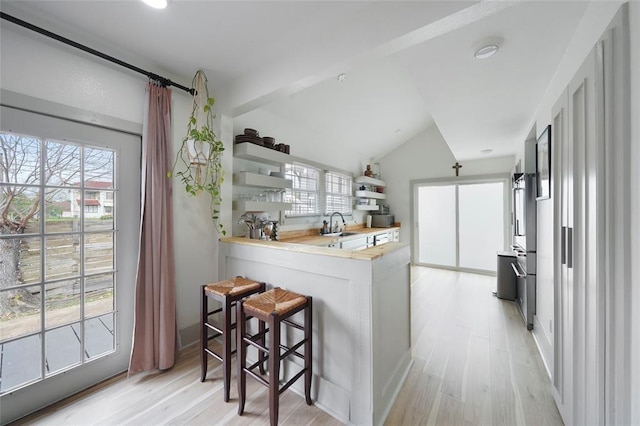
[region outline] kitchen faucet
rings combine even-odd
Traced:
[[[340,212],[333,212],[330,217],[329,228],[329,232],[333,232],[332,221],[334,215],[339,214],[342,219],[344,227],[345,230],[346,228],[346,222],[343,216]]]

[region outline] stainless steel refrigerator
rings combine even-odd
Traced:
[[[516,255],[516,262],[512,264],[516,279],[516,302],[528,329],[533,330],[534,316],[536,312],[536,203],[536,178],[535,173],[514,174],[513,185],[513,248]]]

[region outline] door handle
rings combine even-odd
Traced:
[[[515,274],[517,278],[526,278],[526,274],[524,274],[520,273],[517,266],[513,263],[511,263],[511,266],[514,271]]]
[[[566,237],[567,227],[563,226],[562,225],[561,236],[561,263],[562,265],[566,264]]]
[[[573,265],[573,229],[569,227],[567,230],[567,267],[572,269]]]

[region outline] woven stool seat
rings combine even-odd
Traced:
[[[232,331],[237,327],[232,312],[240,299],[265,290],[265,284],[240,276],[222,281],[201,285],[200,328],[201,356],[201,381],[205,382],[208,366],[208,355],[222,362],[224,392],[223,397],[224,401],[228,402],[230,398],[231,357],[236,352],[232,347]],[[213,310],[209,310],[209,299],[216,301],[219,307]],[[220,338],[220,348],[212,347],[209,342]],[[261,360],[264,355],[260,354]]]
[[[279,315],[283,315],[294,309],[307,303],[307,299],[305,296],[279,288],[275,288],[250,297],[244,301],[244,308],[255,313],[260,313],[264,315],[269,315],[276,312]]]
[[[219,296],[231,295],[237,295],[259,289],[262,283],[243,277],[235,277],[230,279],[206,285],[205,288],[205,292],[209,293],[213,293]]]

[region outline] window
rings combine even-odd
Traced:
[[[115,170],[115,151],[86,144],[74,144],[38,137],[0,131],[4,155],[0,168],[6,171],[0,184],[0,209],[9,212],[11,221],[3,224],[0,242],[0,260],[12,259],[12,264],[0,281],[0,300],[2,304],[0,315],[0,348],[3,357],[13,359],[2,363],[0,370],[0,393],[34,382],[115,351],[114,331],[115,245],[115,230],[112,221],[97,221],[89,216],[61,219],[53,207],[57,201],[60,205],[82,189],[75,187],[84,175],[88,181],[98,176],[112,180]],[[98,213],[98,191],[85,191],[84,213]]]
[[[286,165],[286,178],[292,180],[292,188],[285,191],[285,202],[293,204],[291,210],[286,210],[285,215],[289,217],[298,216],[320,215],[319,198],[319,186],[320,170],[303,164],[295,163]]]
[[[352,177],[340,173],[328,171],[325,175],[325,214],[330,214],[334,212],[339,212],[343,214],[352,214]]]
[[[97,191],[86,191],[85,194],[85,198],[88,200],[98,200],[99,198],[99,192]]]

